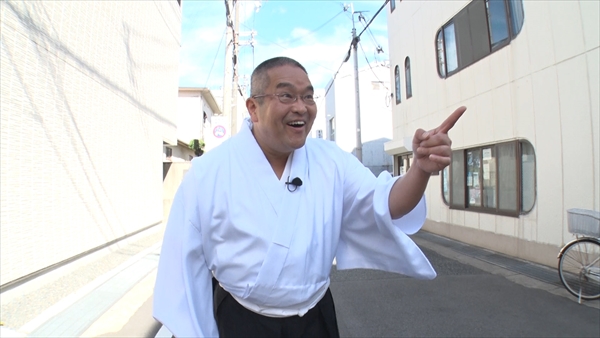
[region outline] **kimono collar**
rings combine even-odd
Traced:
[[[278,212],[282,201],[280,193],[290,194],[282,183],[286,181],[289,175],[289,181],[297,177],[306,184],[308,179],[307,154],[305,146],[295,150],[291,156],[291,165],[287,174],[282,181],[278,179],[273,170],[264,153],[258,144],[251,130],[253,124],[247,117],[238,134],[231,138],[233,149],[236,157],[240,159],[240,163],[245,163],[244,170],[251,173],[251,177],[260,178],[260,189],[263,190],[274,209]],[[303,194],[304,187],[300,187],[294,194]]]

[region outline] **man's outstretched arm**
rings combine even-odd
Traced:
[[[447,133],[451,129],[467,109],[463,106],[457,109],[438,127],[430,131],[426,131],[419,129],[415,132],[412,143],[413,151],[413,163],[409,170],[401,179],[397,180],[390,192],[389,199],[389,210],[393,220],[401,217],[411,211],[417,204],[421,198],[427,186],[431,173],[440,171],[451,163],[451,141]]]

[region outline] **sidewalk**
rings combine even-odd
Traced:
[[[125,243],[117,244],[79,263],[75,266],[67,267],[51,276],[42,277],[35,281],[8,291],[2,294],[2,321],[4,325],[0,332],[1,337],[25,336],[36,337],[146,337],[155,335],[161,326],[151,317],[153,289],[164,226],[159,225],[130,239]]]

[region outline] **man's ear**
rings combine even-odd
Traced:
[[[258,106],[256,101],[252,98],[248,98],[246,101],[246,106],[250,116],[252,122],[258,122],[258,118],[257,114]]]

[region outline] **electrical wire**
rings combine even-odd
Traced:
[[[338,69],[335,73],[332,80],[326,90],[325,95],[325,97],[331,88],[336,78],[336,77],[344,63],[348,60],[351,54],[352,45],[354,41],[352,41],[346,54],[345,58],[340,65]],[[389,0],[386,0],[384,3],[371,19],[366,25],[365,27],[356,37],[357,40],[360,41],[359,37],[369,26],[385,6],[388,4]],[[387,87],[385,88],[389,91]],[[362,50],[362,46],[361,44],[361,48]],[[363,52],[364,54],[364,49]],[[367,61],[368,63],[368,58]]]
[[[376,54],[383,53],[383,49],[380,44],[376,41],[375,37],[372,32],[367,26],[366,28],[366,20],[362,13],[359,16],[359,22],[362,18],[362,22],[365,27],[366,31],[368,32],[375,47],[374,57],[377,62],[380,62]]]
[[[291,40],[285,41],[283,41],[283,43],[288,44],[292,43],[307,37],[313,34],[325,26],[333,20],[338,16],[343,13],[345,12],[343,11],[341,11],[334,16],[323,24],[315,29],[311,31],[305,35]]]
[[[224,30],[220,41],[218,46],[217,51],[214,58],[213,63],[208,74],[204,88],[205,87],[207,87],[209,79],[216,62],[217,58],[217,57],[219,54],[220,48],[226,34],[226,27],[225,30]]]
[[[366,61],[370,69],[374,75],[377,80],[384,85],[385,89],[389,91],[389,87],[388,89],[386,85],[385,87],[385,82],[381,81],[378,77],[370,63],[370,62],[367,57],[366,52],[365,52],[361,43],[359,43],[360,46]]]
[[[381,11],[387,4],[389,1],[390,0],[386,0],[380,9],[376,12],[374,16],[369,22],[366,26],[357,36],[360,37],[362,34],[369,26],[372,22],[377,16]]]
[[[386,107],[389,107],[391,103],[391,94],[392,94],[390,90],[385,84],[385,82],[380,79],[379,78],[375,72],[369,61],[367,57],[367,55],[363,48],[362,44],[360,44],[361,49],[369,67],[371,71],[375,77],[378,81],[378,82],[382,84],[386,90],[386,94],[384,98]]]

